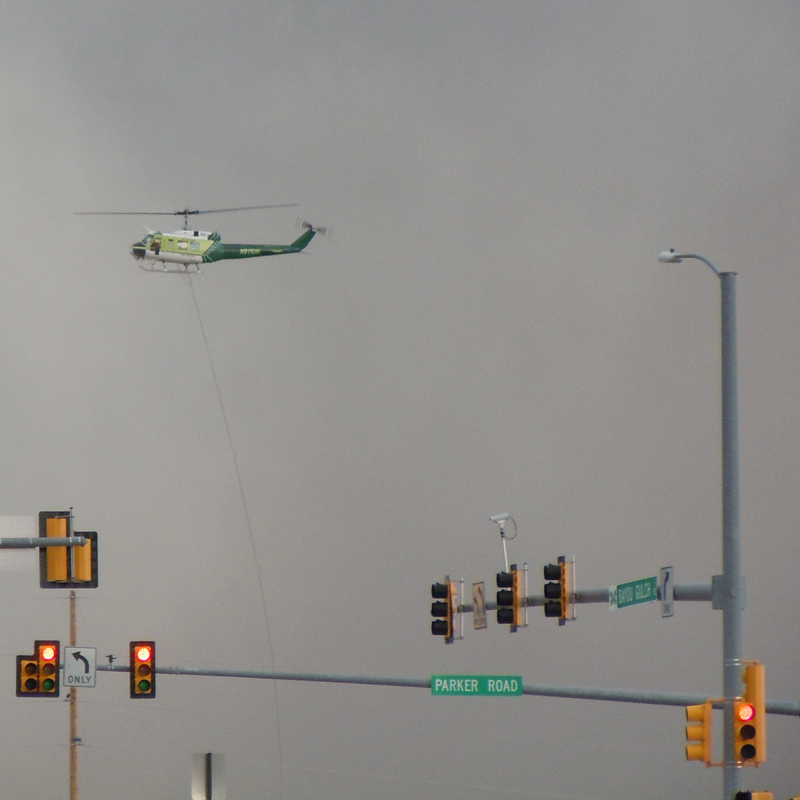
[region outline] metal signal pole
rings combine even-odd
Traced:
[[[742,787],[742,767],[736,760],[734,749],[733,708],[735,698],[742,695],[742,613],[745,603],[743,578],[741,569],[738,416],[737,334],[736,313],[736,273],[719,271],[708,259],[696,254],[678,254],[672,250],[659,255],[659,261],[667,263],[679,263],[684,259],[696,259],[706,264],[720,280],[721,296],[721,394],[722,416],[722,574],[713,578],[713,607],[723,611],[723,690],[724,696],[723,785],[723,800],[731,800]]]
[[[721,284],[722,422],[722,548],[723,571],[718,601],[715,605],[721,606],[723,615],[723,684],[725,700],[724,717],[724,799],[729,800],[742,788],[742,766],[736,763],[734,749],[733,710],[734,699],[742,694],[742,612],[744,605],[744,587],[741,569],[739,492],[737,357],[736,314],[736,272],[726,272],[719,275]]]

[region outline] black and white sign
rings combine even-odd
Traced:
[[[66,687],[87,688],[95,687],[96,675],[96,648],[84,647],[64,647],[64,671],[63,682]]]

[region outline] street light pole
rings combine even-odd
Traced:
[[[741,568],[738,421],[737,335],[736,314],[736,272],[719,272],[712,263],[702,256],[694,254],[677,254],[673,250],[659,254],[659,261],[667,263],[679,263],[684,259],[696,259],[706,264],[720,280],[721,296],[721,395],[722,417],[722,575],[714,576],[713,607],[723,611],[723,689],[724,697],[723,774],[723,800],[731,800],[742,787],[742,768],[736,761],[734,749],[733,716],[733,702],[742,693],[742,613],[745,601],[744,584]]]

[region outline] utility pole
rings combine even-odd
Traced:
[[[78,745],[79,741],[77,723],[77,689],[73,684],[70,688],[69,702],[70,716],[70,728],[69,732],[70,742],[70,767],[69,771],[70,791],[70,800],[78,800]],[[75,647],[77,643],[76,604],[76,595],[75,590],[70,590],[70,646]]]

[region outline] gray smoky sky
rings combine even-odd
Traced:
[[[510,511],[520,528],[509,558],[530,564],[532,593],[540,592],[540,567],[562,554],[576,557],[578,587],[601,588],[674,568],[677,582],[706,582],[721,570],[719,283],[701,263],[658,264],[656,253],[674,246],[738,272],[740,415],[745,656],[766,663],[768,698],[797,700],[800,596],[798,397],[800,393],[800,271],[797,228],[800,206],[800,8],[793,2],[405,2],[117,2],[33,0],[4,8],[0,38],[0,173],[3,243],[0,302],[1,515],[74,507],[77,528],[100,534],[100,588],[78,592],[78,643],[126,661],[130,639],[156,639],[160,665],[426,677],[432,674],[517,674],[529,683],[672,691],[721,695],[721,615],[703,603],[679,603],[668,621],[654,604],[610,613],[604,606],[579,606],[577,621],[561,628],[533,609],[529,627],[512,636],[494,622],[447,648],[429,633],[429,585],[447,575],[493,585],[503,557],[491,514]],[[189,798],[192,754],[224,752],[231,800],[514,800],[518,798],[719,797],[721,772],[685,761],[683,709],[538,698],[437,698],[425,690],[161,676],[153,702],[132,702],[125,675],[103,673],[79,699],[81,799]],[[68,704],[14,697],[14,663],[39,638],[69,639],[67,591],[41,591],[33,571],[0,572],[3,625],[0,641],[0,794],[6,798],[51,798],[67,792]],[[173,229],[180,219],[72,216],[75,211],[160,211],[295,202],[301,207],[201,218],[226,241],[282,243],[294,240],[297,215],[334,229],[298,256],[213,264],[195,278],[143,273],[127,252],[147,227]],[[769,762],[745,775],[745,786],[785,797],[799,793],[797,718],[769,717]]]

